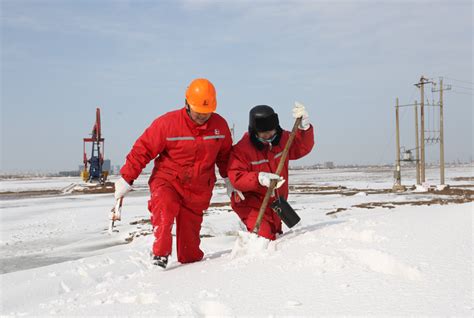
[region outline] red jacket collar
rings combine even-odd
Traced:
[[[199,125],[192,120],[189,115],[187,111],[186,107],[183,107],[181,111],[182,116],[185,118],[185,122],[186,122],[189,128],[193,129],[202,130],[206,130],[208,129],[208,125],[212,118],[213,118],[214,114],[211,114],[211,116],[207,122],[202,125]]]

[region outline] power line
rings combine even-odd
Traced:
[[[470,96],[474,96],[474,94],[471,93],[461,92],[453,90],[451,92],[458,94],[468,95]]]
[[[383,159],[385,162],[386,158],[385,160],[389,146],[392,147],[393,147],[393,141],[395,133],[396,132],[392,132],[391,137],[385,140],[387,140],[386,144],[381,148],[384,149],[380,152],[380,156],[378,161],[375,161],[379,164],[381,164]],[[412,91],[409,100],[410,102],[414,97],[414,96],[417,92],[417,88],[413,86]],[[401,119],[402,121],[405,116],[406,112],[401,112]],[[390,135],[390,133],[384,135],[386,139],[387,135]]]
[[[379,166],[382,162],[382,160],[386,160],[387,151],[389,147],[393,147],[393,138],[395,134],[393,131],[389,139],[385,139],[387,140],[383,148],[382,146],[382,151],[380,152],[380,156],[378,161],[376,161]],[[403,120],[406,114],[406,112],[401,112],[401,116],[400,120]],[[384,135],[387,136],[387,134]],[[413,93],[412,96],[413,98]],[[416,89],[415,90],[416,92]]]
[[[474,88],[459,86],[451,84],[451,86],[458,88],[470,90],[474,90]]]
[[[417,88],[413,87],[412,89],[412,93],[408,101],[412,101],[412,98],[413,100],[415,94],[418,92]]]
[[[444,76],[444,78],[449,79],[453,81],[455,81],[469,84],[474,85],[474,83],[469,81],[455,79],[450,77]]]

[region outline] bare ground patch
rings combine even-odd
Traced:
[[[98,184],[94,185],[78,185],[72,189],[71,193],[76,194],[93,194],[110,193],[114,193],[115,191],[115,187],[113,182],[107,182],[103,185]]]
[[[397,206],[411,205],[412,206],[422,206],[456,204],[468,203],[474,201],[474,190],[469,189],[453,188],[449,187],[440,191],[418,192],[408,192],[405,194],[416,195],[424,195],[428,194],[434,196],[434,197],[428,200],[424,199],[420,200],[398,201],[369,202],[353,205],[352,208],[372,209],[379,207],[391,209],[395,208]],[[337,208],[336,210],[326,213],[326,215],[330,215],[347,210],[347,208]],[[402,193],[399,195],[403,195],[406,193]]]
[[[452,180],[457,181],[474,181],[474,177],[470,176],[471,177],[456,177],[452,178]]]
[[[390,193],[393,191],[390,189],[364,189],[348,188],[344,186],[319,186],[297,185],[292,185],[288,187],[291,194],[296,194],[329,195],[334,195],[336,194],[346,196],[352,196],[358,193],[363,192],[367,194],[377,194]]]
[[[215,202],[211,203],[209,207],[215,207],[213,208],[224,207],[230,207],[230,202]]]
[[[62,190],[30,190],[26,191],[8,191],[0,192],[0,199],[3,200],[9,200],[26,198],[42,196],[54,196],[59,195],[63,193]]]
[[[341,212],[347,210],[347,208],[337,208],[336,210],[328,212],[327,214],[326,212],[326,215],[330,215]]]
[[[114,193],[115,189],[113,182],[107,182],[103,185],[98,184],[96,185],[83,184],[85,185],[77,184],[72,184],[62,189],[47,189],[37,190],[15,191],[6,191],[0,192],[0,200],[9,200],[30,198],[46,196],[72,195],[83,194],[93,194]]]
[[[415,206],[420,206],[427,205],[425,206],[436,205],[446,205],[451,203],[458,204],[472,202],[474,198],[470,197],[456,197],[452,198],[434,198],[430,200],[414,201],[408,201],[398,202],[394,201],[384,202],[370,202],[351,206],[354,207],[359,208],[372,209],[378,207],[393,209],[396,206],[410,205]]]

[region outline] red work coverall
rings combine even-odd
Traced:
[[[155,239],[153,246],[153,254],[157,256],[167,256],[171,254],[172,248],[172,228],[176,218],[176,238],[178,262],[187,263],[201,260],[204,255],[200,248],[200,230],[204,212],[209,206],[213,188],[216,180],[215,171],[216,163],[221,177],[227,177],[227,166],[232,144],[231,136],[227,123],[224,118],[214,112],[207,122],[200,126],[193,122],[184,108],[179,110],[169,112],[157,118],[136,141],[126,159],[126,163],[120,171],[123,178],[130,183],[138,177],[142,170],[154,158],[154,167],[149,182],[151,197],[148,204],[148,208],[151,213],[151,222],[153,226]]]
[[[280,141],[277,145],[271,147],[266,143],[263,150],[258,150],[252,143],[247,132],[238,143],[233,147],[229,161],[228,177],[235,188],[243,192],[246,200],[242,200],[237,196],[232,194],[231,204],[233,209],[244,223],[249,231],[253,231],[261,204],[268,188],[261,185],[258,180],[258,176],[259,172],[268,172],[275,173],[285,146],[290,134],[288,131],[283,131]],[[307,131],[298,129],[285,163],[281,175],[286,181],[275,193],[287,199],[288,195],[288,168],[289,160],[293,160],[298,159],[306,155],[312,150],[314,143],[313,125]],[[258,235],[272,240],[276,239],[276,234],[281,232],[281,221],[277,214],[267,207],[259,229]],[[276,197],[272,197],[269,202],[269,207],[274,200]]]

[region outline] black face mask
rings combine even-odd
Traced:
[[[257,131],[252,129],[253,128],[249,127],[249,135],[252,143],[258,150],[262,150],[265,148],[265,144],[270,144],[272,147],[278,145],[281,139],[282,132],[283,132],[282,128],[280,126],[276,127],[276,133],[270,143],[265,143],[261,141],[257,135]]]

